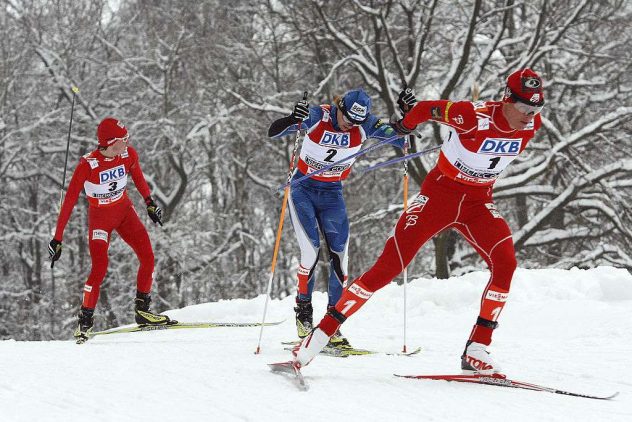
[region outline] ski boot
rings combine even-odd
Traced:
[[[91,335],[94,322],[94,309],[90,309],[81,307],[80,311],[78,315],[78,324],[76,329],[73,335],[76,341],[76,344],[82,344],[89,340]]]
[[[501,373],[500,367],[494,360],[486,349],[487,346],[481,343],[474,342],[470,340],[467,343],[461,359],[461,367],[464,374],[481,374],[490,375],[496,373]]]
[[[154,313],[150,310],[151,297],[149,293],[145,293],[137,292],[137,295],[135,299],[135,320],[137,324],[141,326],[150,325],[172,325],[177,324],[177,321],[171,320],[168,316]]]
[[[296,301],[296,306],[294,310],[296,314],[296,324],[298,337],[302,339],[308,336],[311,332],[313,328],[313,309],[312,305],[310,301],[302,301],[297,298]]]
[[[313,358],[317,355],[327,346],[329,338],[325,332],[317,326],[311,333],[292,349],[293,358],[292,365],[299,369],[309,364]]]
[[[327,345],[327,347],[335,348],[340,349],[351,349],[353,348],[350,344],[349,342],[340,331],[338,329],[330,339]]]

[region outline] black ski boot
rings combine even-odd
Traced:
[[[304,338],[310,334],[313,328],[313,309],[312,305],[310,301],[302,301],[297,298],[296,301],[296,307],[294,308],[296,315],[296,324],[298,336],[300,339]]]
[[[171,320],[168,316],[154,313],[150,310],[151,297],[149,293],[145,293],[137,292],[137,295],[135,299],[135,320],[138,325],[172,325],[177,324],[177,321]]]
[[[94,309],[90,309],[81,307],[80,311],[78,314],[78,324],[76,329],[73,335],[76,340],[76,344],[82,344],[89,340],[91,335],[94,322]]]

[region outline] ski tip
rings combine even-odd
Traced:
[[[293,361],[289,361],[272,363],[267,364],[272,371],[286,371],[292,369],[293,371]]]
[[[416,349],[410,351],[397,353],[399,354],[397,355],[404,356],[409,356],[407,357],[413,356],[419,354],[422,350],[422,348],[421,347],[417,347]]]
[[[294,378],[296,386],[300,391],[308,391],[309,387],[305,381],[300,371],[299,367],[295,366],[294,361],[285,361],[287,362],[269,363],[268,365],[272,372],[278,373],[290,376]]]

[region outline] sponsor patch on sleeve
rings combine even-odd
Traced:
[[[97,159],[91,158],[86,158],[86,160],[92,169],[93,169],[97,168],[99,164]]]
[[[434,119],[441,120],[442,118],[441,108],[437,106],[438,107],[432,107],[431,110],[431,118]]]

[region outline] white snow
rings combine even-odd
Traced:
[[[300,393],[288,378],[269,372],[266,363],[288,360],[290,355],[279,342],[295,338],[292,297],[270,303],[268,321],[286,319],[282,325],[265,328],[261,354],[254,355],[260,328],[215,328],[136,333],[97,337],[80,347],[71,341],[32,342],[0,341],[0,421],[282,421],[476,421],[632,421],[632,277],[626,270],[604,267],[588,270],[518,270],[491,349],[507,374],[519,380],[590,394],[609,394],[619,390],[620,396],[609,402],[489,386],[394,378],[393,373],[406,374],[459,373],[461,352],[477,314],[480,295],[489,275],[484,271],[446,280],[417,279],[408,284],[408,348],[422,346],[423,351],[415,357],[387,356],[358,356],[345,359],[319,356],[302,371],[311,389]],[[396,352],[402,349],[402,286],[391,284],[378,293],[343,326],[343,332],[355,346]],[[264,295],[254,300],[234,300],[198,305],[167,313],[181,321],[260,321]],[[315,321],[323,315],[326,297],[321,293],[314,296]]]

